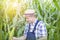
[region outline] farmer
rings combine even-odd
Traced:
[[[35,12],[33,9],[28,9],[25,11],[25,15],[24,13],[27,23],[24,31],[24,35],[26,38],[26,40],[47,40],[47,31],[45,23],[43,21],[39,21],[36,17]]]
[[[23,36],[18,39],[22,40],[47,40],[47,31],[45,23],[43,21],[39,21],[36,16],[35,13],[36,12],[32,9],[27,9],[24,14],[26,19],[26,23],[27,22],[25,27],[24,34]]]

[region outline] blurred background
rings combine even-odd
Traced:
[[[60,0],[0,0],[0,40],[12,40],[13,37],[19,37],[23,35],[24,29],[25,23],[26,25],[25,19],[23,15],[24,15],[24,11],[29,8],[34,9],[36,12],[37,17],[39,20],[43,20],[46,24],[46,26],[48,33],[48,37],[47,35],[48,38],[46,39],[51,40],[60,40]]]

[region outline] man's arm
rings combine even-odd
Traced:
[[[26,37],[27,35],[29,25],[27,24],[26,24],[24,32],[24,36]]]
[[[13,40],[25,40],[27,35],[28,29],[28,25],[26,25],[25,28],[23,36],[16,38],[17,37],[13,37]]]
[[[38,35],[40,40],[42,39],[46,39],[47,40],[47,31],[45,23],[43,21],[39,22],[39,26],[38,24],[39,30],[37,35]]]

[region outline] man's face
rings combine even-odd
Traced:
[[[35,16],[31,15],[25,15],[26,20],[29,24],[30,23],[33,21],[33,17]]]

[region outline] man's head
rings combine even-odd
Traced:
[[[35,18],[35,11],[32,9],[27,9],[24,14],[27,22],[32,23],[30,22],[34,22]]]

